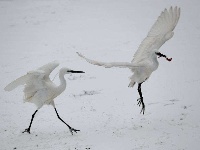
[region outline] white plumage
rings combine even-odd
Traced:
[[[54,61],[43,66],[34,71],[30,71],[25,75],[21,77],[20,77],[9,84],[5,87],[5,91],[10,91],[21,85],[24,85],[24,101],[27,102],[33,103],[37,106],[37,110],[35,112],[32,116],[31,122],[29,126],[24,132],[26,132],[30,133],[30,130],[33,118],[36,113],[44,104],[51,105],[53,106],[59,119],[69,127],[71,133],[73,134],[73,132],[80,131],[75,129],[74,129],[67,124],[60,118],[58,114],[54,103],[54,99],[64,91],[66,87],[66,81],[64,77],[65,74],[74,73],[85,73],[81,71],[74,71],[67,68],[61,68],[59,72],[60,84],[61,85],[56,85],[50,80],[49,76],[50,74],[59,64],[58,62]]]
[[[56,62],[52,62],[45,65],[33,71],[30,71],[25,75],[15,80],[6,86],[5,89],[6,91],[10,91],[14,89],[20,85],[25,85],[24,88],[24,101],[34,103],[37,107],[37,109],[39,109],[45,104],[52,104],[53,106],[53,99],[59,94],[53,94],[57,91],[57,87],[49,78],[50,73],[60,64]],[[64,91],[65,89],[66,88],[61,89]],[[60,84],[64,84],[64,81],[63,83]],[[50,103],[47,102],[49,101]]]
[[[180,8],[174,7],[176,8],[172,8],[172,6],[169,10],[165,9],[158,18],[157,20],[151,28],[149,32],[148,33],[147,37],[143,40],[138,49],[134,55],[134,60],[133,58],[132,63],[137,63],[147,58],[147,60],[150,55],[149,55],[152,51],[157,50],[168,40],[172,38],[174,34],[173,31],[178,22],[180,15]]]
[[[144,115],[145,107],[143,100],[141,89],[141,84],[145,81],[150,77],[151,73],[157,69],[159,64],[157,58],[157,56],[161,57],[165,57],[168,61],[171,61],[171,58],[167,58],[167,56],[162,54],[158,51],[161,46],[168,40],[172,38],[174,34],[173,31],[177,24],[180,16],[180,8],[174,7],[176,8],[171,7],[169,10],[165,9],[158,18],[148,33],[147,37],[143,40],[138,49],[134,55],[134,57],[131,63],[127,62],[111,62],[107,63],[105,62],[101,62],[89,59],[82,55],[82,54],[78,53],[79,56],[83,58],[88,62],[95,65],[102,66],[106,67],[107,68],[113,67],[128,68],[134,73],[130,78],[130,82],[129,87],[133,87],[135,83],[138,83],[138,90],[140,97],[138,100],[138,106],[142,105],[142,109],[141,111]]]

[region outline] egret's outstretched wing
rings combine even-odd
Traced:
[[[165,9],[158,18],[150,30],[146,38],[143,40],[138,49],[134,55],[134,59],[132,61],[133,63],[137,63],[145,59],[149,56],[149,52],[155,49],[159,49],[165,42],[173,37],[173,31],[177,24],[180,17],[180,8],[174,7],[176,8],[172,8],[172,6],[169,10]]]
[[[46,76],[44,77],[49,79],[49,76],[52,71],[58,66],[59,66],[59,63],[56,61],[52,61],[54,62],[51,62],[37,69],[40,70],[44,71],[45,75]]]
[[[116,67],[123,68],[128,68],[133,69],[137,67],[138,66],[134,66],[132,63],[126,62],[112,62],[106,63],[108,62],[103,62],[92,60],[87,58],[81,54],[77,52],[78,55],[83,58],[88,62],[94,65],[102,66],[106,68]]]
[[[14,89],[20,85],[24,85],[27,81],[29,79],[29,75],[27,74],[25,75],[21,77],[20,77],[7,85],[4,89],[6,91],[10,91]]]
[[[36,81],[34,80],[39,78],[37,77],[40,77],[40,79],[44,77],[45,80],[48,80],[49,78],[50,73],[60,64],[56,61],[52,61],[54,62],[51,62],[39,68],[35,71],[31,71],[29,72],[25,75],[21,77],[20,77],[9,84],[3,89],[6,91],[10,91],[14,89],[20,85],[24,85],[28,83]]]
[[[4,89],[6,91],[10,91],[21,85],[23,85],[33,83],[37,80],[35,79],[42,79],[44,77],[45,73],[41,71],[33,71],[29,72],[25,75],[21,77],[18,78],[7,85]]]

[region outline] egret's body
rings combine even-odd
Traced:
[[[159,64],[157,58],[157,56],[161,57],[165,57],[168,61],[171,61],[171,58],[167,58],[166,55],[161,54],[158,50],[165,42],[173,37],[173,31],[177,24],[180,16],[180,8],[174,7],[176,8],[171,7],[169,10],[165,9],[158,18],[150,30],[146,38],[143,40],[138,49],[134,55],[134,57],[131,63],[127,62],[109,62],[111,63],[101,62],[89,59],[82,55],[82,54],[78,53],[79,56],[83,58],[90,63],[95,65],[102,66],[106,67],[107,68],[113,67],[128,68],[134,73],[130,78],[130,82],[129,87],[133,87],[135,83],[138,83],[138,90],[140,97],[138,101],[139,106],[142,105],[142,108],[141,113],[142,111],[144,115],[145,107],[141,90],[141,84],[147,80],[149,78],[153,71],[154,71],[158,68]]]
[[[52,105],[54,108],[59,119],[69,127],[71,133],[73,134],[73,132],[80,131],[75,129],[74,129],[67,124],[60,118],[58,114],[54,103],[54,99],[62,93],[66,88],[66,81],[64,77],[65,74],[72,73],[85,73],[81,71],[74,71],[67,68],[61,68],[59,72],[60,84],[61,85],[56,85],[50,80],[49,76],[52,71],[60,64],[56,62],[52,62],[37,69],[38,70],[28,72],[27,74],[15,80],[6,86],[5,89],[6,91],[10,91],[14,89],[20,85],[25,85],[24,90],[24,101],[27,102],[34,103],[37,107],[37,109],[32,116],[31,122],[29,126],[29,128],[24,131],[30,133],[30,130],[33,119],[37,111],[44,105]]]

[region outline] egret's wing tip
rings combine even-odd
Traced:
[[[81,53],[77,52],[76,52],[80,58],[81,57],[84,58],[84,57]]]

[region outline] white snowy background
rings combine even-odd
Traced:
[[[198,150],[200,141],[200,119],[199,115],[200,101],[200,48],[200,0],[170,0],[166,1],[154,0],[32,0],[0,0],[0,72],[1,76],[0,93],[0,150],[7,150],[17,149],[22,150],[128,150]],[[160,66],[142,86],[146,110],[144,115],[140,114],[140,109],[137,105],[138,92],[136,87],[128,89],[130,71],[126,69],[112,68],[108,69],[91,65],[79,57],[75,52],[80,52],[89,58],[102,61],[131,61],[136,50],[161,12],[171,6],[181,6],[181,16],[175,31],[174,37],[161,47],[160,51],[168,56],[173,58],[172,62],[167,62],[164,58],[159,59]],[[45,106],[38,111],[33,122],[30,134],[22,133],[28,126],[32,115],[36,108],[33,104],[23,102],[23,86],[18,88],[11,92],[4,92],[4,87],[13,80],[53,60],[59,60],[60,66],[51,74],[52,79],[61,67],[67,67],[72,69],[85,71],[85,74],[71,75],[65,75],[68,85],[66,90],[54,101],[61,117],[73,127],[82,131],[72,136],[67,128],[57,117],[53,107]],[[59,84],[58,76],[56,76],[55,83]]]

